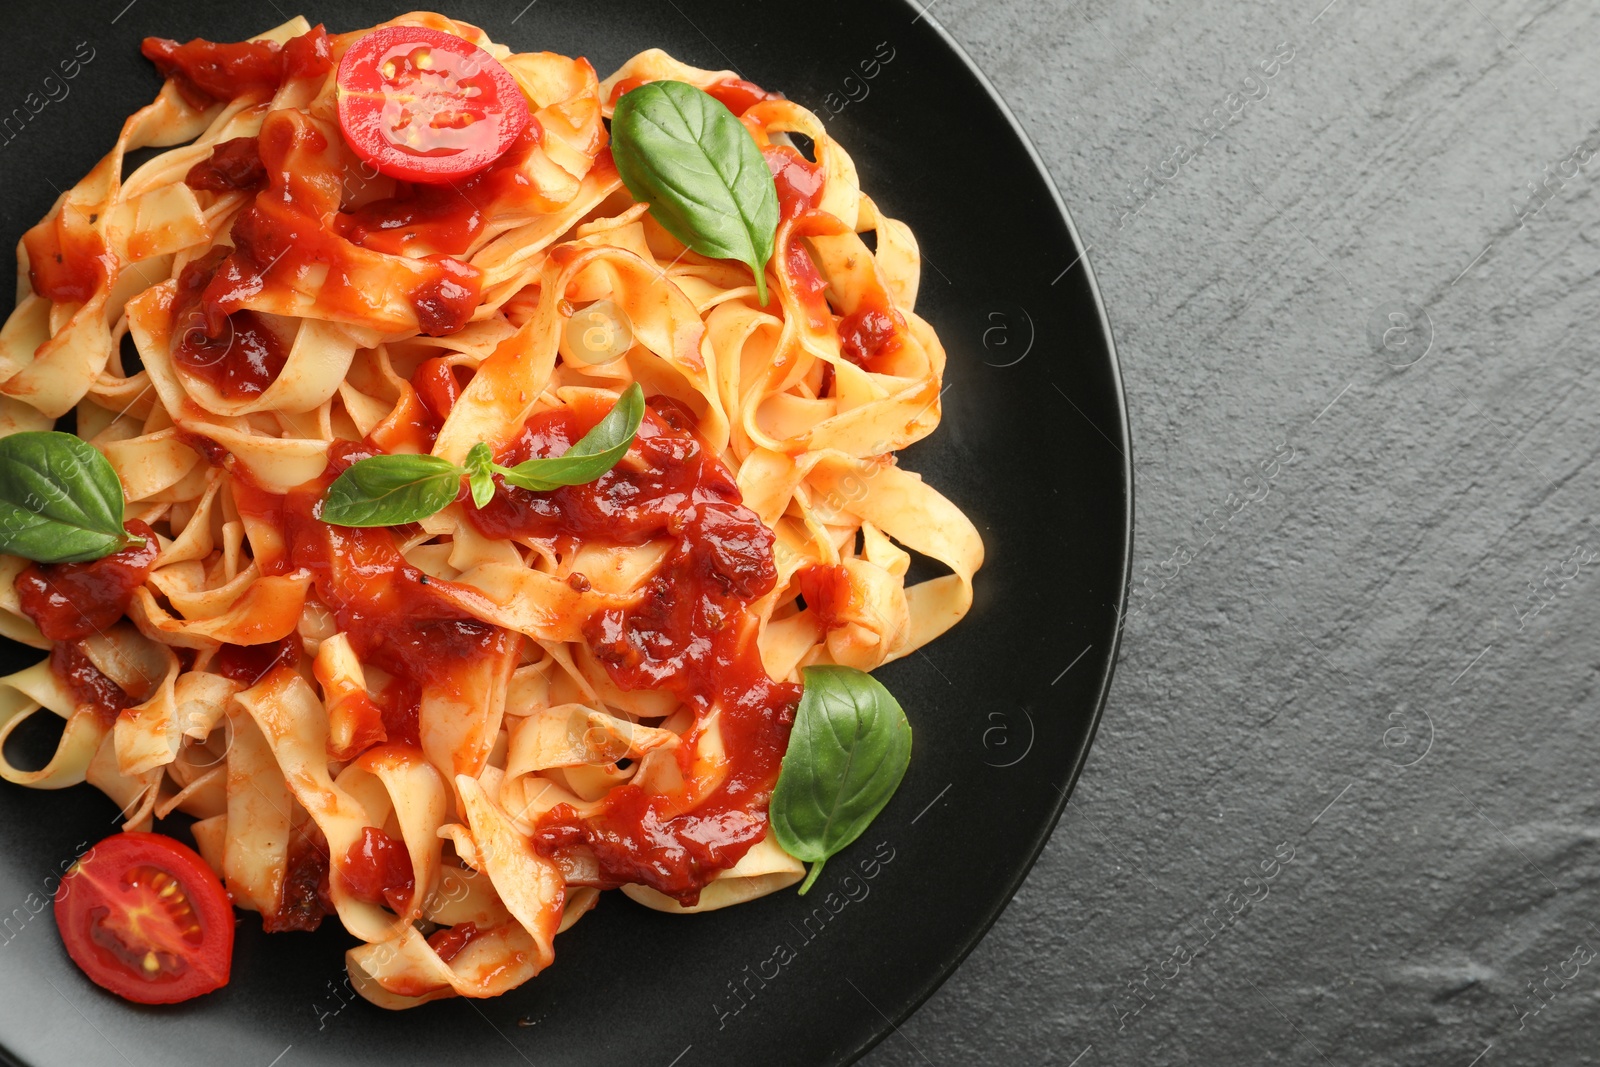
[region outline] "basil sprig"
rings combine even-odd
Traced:
[[[494,463],[490,446],[480,441],[470,449],[462,467],[436,456],[381,455],[359,460],[333,480],[324,496],[319,515],[323,522],[348,527],[378,527],[417,522],[441,510],[457,498],[461,478],[466,476],[475,507],[487,506],[495,491],[494,475],[498,474],[506,483],[537,492],[594,481],[614,467],[627,452],[641,424],[645,407],[642,388],[635,382],[624,391],[609,413],[560,457],[533,459],[509,468]]]
[[[900,705],[881,684],[864,671],[842,666],[811,666],[802,671],[804,690],[769,809],[773,830],[780,846],[793,857],[813,864],[799,892],[807,893],[827,860],[858,838],[893,796],[908,767],[912,744],[912,729]]]
[[[699,89],[679,81],[652,81],[631,90],[618,99],[611,125],[612,153],[620,177],[635,200],[650,202],[650,213],[672,236],[701,255],[744,262],[752,268],[761,304],[767,304],[765,267],[772,254],[780,212],[773,176],[748,129],[719,101]]]
[[[131,545],[143,544],[145,539],[124,530],[125,501],[122,485],[113,467],[101,452],[75,435],[53,431],[24,431],[0,438],[0,552],[43,563],[85,562],[98,559]]]
[[[533,491],[547,491],[561,486],[585,484],[596,479],[616,465],[627,452],[641,423],[645,405],[642,389],[636,382],[624,391],[610,412],[591,430],[559,457],[531,459],[510,468],[492,467],[509,484]]]

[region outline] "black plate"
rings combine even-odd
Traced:
[[[1052,830],[1085,757],[1111,676],[1128,567],[1132,496],[1128,431],[1110,332],[1077,235],[1038,159],[994,91],[954,44],[915,7],[885,0],[814,0],[780,7],[743,0],[547,0],[498,4],[462,0],[449,10],[514,48],[588,55],[602,75],[650,45],[704,68],[731,67],[819,112],[856,161],[864,187],[889,214],[910,224],[927,255],[918,309],[937,329],[950,355],[944,421],[935,435],[902,456],[976,521],[989,551],[971,616],[931,647],[879,672],[916,726],[913,765],[891,806],[803,900],[791,891],[705,917],[664,917],[613,894],[559,942],[557,963],[540,978],[494,1002],[447,1001],[397,1015],[370,1007],[343,988],[345,936],[333,922],[314,935],[263,936],[253,916],[240,919],[233,980],[225,990],[177,1008],[141,1009],[101,993],[64,956],[48,907],[33,917],[63,859],[113,829],[114,807],[88,786],[53,795],[0,784],[0,1044],[31,1067],[108,1063],[298,1067],[309,1064],[444,1062],[667,1065],[848,1063],[882,1038],[948,976],[1007,904]],[[83,5],[13,1],[0,116],[0,234],[13,241],[110,147],[125,116],[152,98],[159,81],[136,49],[143,35],[243,39],[295,13],[289,0],[211,4],[157,0]],[[339,2],[305,10],[338,31],[372,24],[406,9],[400,4]],[[70,82],[44,82],[83,40],[95,54]],[[25,665],[35,654],[12,646],[0,655],[5,671]],[[879,46],[894,58],[864,77]]]

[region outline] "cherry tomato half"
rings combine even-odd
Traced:
[[[53,903],[56,921],[70,958],[98,985],[130,1001],[149,1004],[175,1003],[218,989],[229,981],[235,925],[231,905],[218,878],[194,851],[165,835],[127,831],[103,840],[75,863],[63,878]]]
[[[512,75],[488,53],[462,38],[437,30],[412,26],[390,26],[373,31],[354,42],[340,61],[337,75],[339,120],[345,138],[357,154],[390,177],[413,182],[440,184],[475,173],[503,155],[531,120],[528,105]]]

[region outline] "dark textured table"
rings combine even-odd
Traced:
[[[1268,2],[937,0],[932,11],[986,71],[1035,141],[1080,226],[1116,332],[1131,410],[1137,489],[1134,589],[1117,678],[1087,768],[1047,851],[995,929],[936,996],[864,1062],[894,1064],[1571,1064],[1600,1062],[1600,813],[1591,734],[1600,669],[1600,539],[1593,524],[1600,383],[1591,374],[1600,231],[1596,216],[1600,9],[1570,0],[1283,0]]]

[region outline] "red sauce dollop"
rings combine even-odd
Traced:
[[[15,585],[23,612],[36,624],[45,638],[57,642],[78,640],[110,628],[123,617],[136,589],[143,585],[159,550],[154,531],[140,520],[131,520],[124,525],[128,532],[145,538],[144,544],[131,546],[92,562],[59,564],[30,564],[16,578]]]
[[[895,313],[891,308],[865,305],[852,314],[841,319],[837,327],[843,356],[852,363],[870,370],[877,369],[879,358],[893,353],[900,345],[897,333],[898,325]]]
[[[285,79],[325,75],[332,69],[331,47],[324,26],[319,23],[306,33],[290,39],[284,46],[282,56],[283,75]]]
[[[689,813],[679,813],[672,799],[627,784],[610,791],[601,812],[585,820],[564,804],[545,814],[535,836],[535,847],[549,856],[584,847],[598,860],[602,885],[645,884],[691,905],[714,874],[733,865],[767,830],[767,804],[787,742],[801,688],[767,677],[755,643],[756,620],[748,605],[773,589],[773,535],[742,502],[732,475],[694,434],[692,417],[672,400],[652,398],[628,460],[594,482],[538,494],[503,486],[487,507],[467,516],[487,536],[630,544],[668,537],[674,546],[635,604],[598,613],[584,626],[585,637],[619,688],[659,688],[672,692],[702,715],[720,707],[719,725],[729,762],[725,781]],[[506,465],[562,452],[604,413],[555,409],[536,415],[500,462]]]
[[[218,43],[196,38],[183,45],[172,39],[148,37],[142,42],[141,53],[155,65],[162,78],[175,78],[182,93],[191,103],[202,106],[212,101],[225,101],[247,92],[271,96],[282,82],[281,46],[275,42]]]
[[[646,83],[646,79],[636,77],[620,79],[613,87],[608,103],[613,105],[626,93]]]
[[[350,893],[359,900],[381,905],[386,904],[397,910],[404,905],[415,884],[414,873],[410,858],[403,844],[384,831],[370,826],[362,829],[361,836],[350,846],[339,869],[339,874]]]
[[[285,344],[256,312],[246,309],[225,313],[206,301],[206,292],[229,257],[227,248],[219,248],[189,264],[179,276],[174,306],[174,362],[189,374],[208,382],[226,400],[246,400],[263,394],[277,378],[289,356]]]

